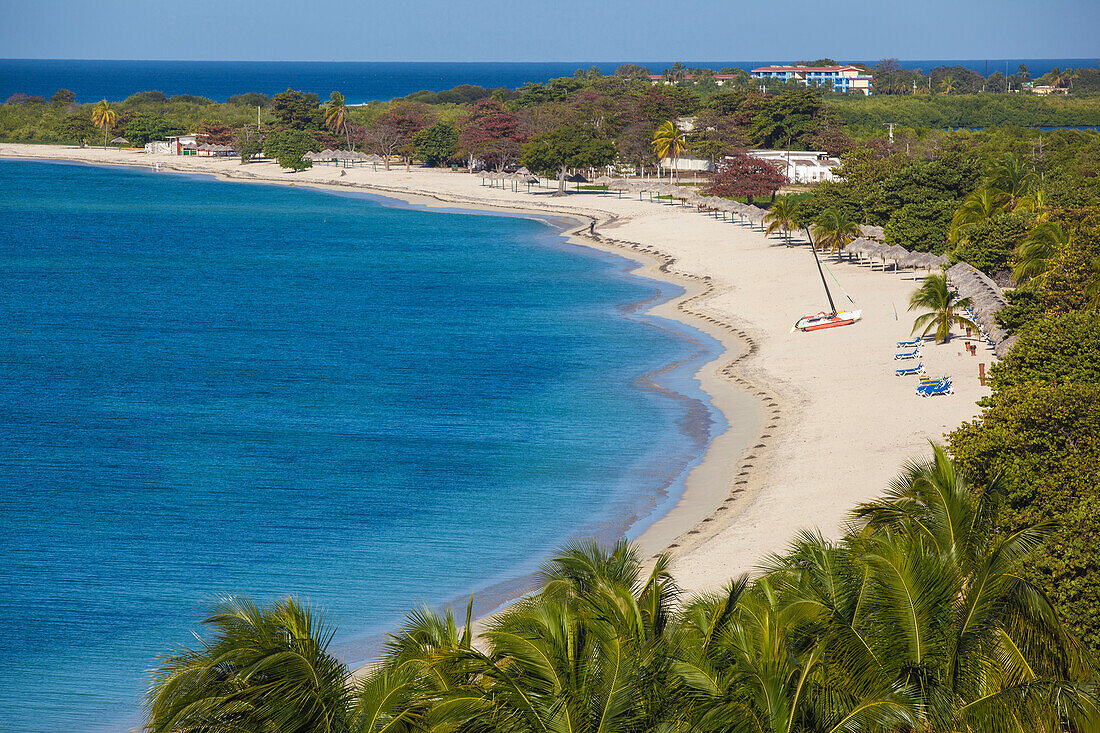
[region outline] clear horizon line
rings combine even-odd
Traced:
[[[552,64],[639,64],[654,63],[655,61],[624,60],[620,59],[592,60],[401,60],[339,60],[267,59],[192,59],[170,58],[88,58],[0,57],[0,61],[82,61],[105,62],[164,62],[187,63],[338,63],[354,64],[363,63],[420,64]],[[1062,57],[990,56],[948,58],[882,57],[876,60],[894,59],[901,61],[964,61],[1003,60],[1048,61],[1054,60],[1071,61],[1100,61],[1099,56]],[[753,63],[784,60],[778,57],[756,59],[722,60],[727,63]],[[715,59],[707,61],[682,59],[679,63],[718,63]]]

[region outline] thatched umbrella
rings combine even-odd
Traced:
[[[864,237],[881,242],[884,241],[884,231],[883,227],[872,226],[868,225],[859,225],[860,234]]]
[[[116,147],[120,146],[123,144],[129,145],[131,143],[125,138],[120,136],[110,140],[111,144],[116,144]]]
[[[899,269],[899,265],[903,257],[907,256],[907,251],[899,245],[884,245],[882,251],[882,255],[884,259],[884,270],[885,268],[885,262],[889,260],[894,262],[895,266],[894,268],[895,272]]]
[[[603,186],[605,194],[607,192],[609,184],[613,183],[613,179],[606,175],[601,175],[592,182],[597,185]]]

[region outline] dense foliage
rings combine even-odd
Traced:
[[[1042,523],[1005,535],[990,520],[990,508],[1005,498],[997,481],[973,490],[939,447],[930,462],[908,466],[881,499],[858,507],[852,532],[836,543],[804,532],[785,555],[770,558],[760,578],[736,578],[721,592],[682,599],[662,555],[645,574],[637,553],[622,541],[608,550],[587,542],[568,546],[541,571],[542,588],[495,617],[479,637],[449,613],[415,610],[386,644],[386,656],[350,685],[336,684],[338,666],[327,653],[328,628],[292,601],[264,610],[244,601],[230,601],[208,620],[214,636],[197,647],[163,659],[148,697],[149,731],[156,733],[190,730],[317,730],[377,733],[437,730],[603,733],[690,730],[706,733],[839,733],[847,731],[910,733],[933,730],[1016,731],[1090,730],[1100,723],[1091,661],[1061,626],[1056,608],[1020,572],[1051,529]]]
[[[1005,487],[1005,499],[996,506],[995,521],[1002,531],[1011,532],[1038,522],[1053,522],[1056,528],[1022,572],[1056,602],[1071,629],[1096,652],[1100,652],[1100,433],[1100,323],[1096,309],[1100,301],[1100,216],[1094,208],[1051,213],[1062,235],[1033,271],[1033,279],[1010,295],[1010,306],[1000,313],[1001,322],[1015,329],[1019,338],[1007,356],[991,368],[992,395],[983,401],[982,416],[963,425],[950,436],[952,454],[966,472],[982,482],[999,476]]]

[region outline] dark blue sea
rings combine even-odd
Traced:
[[[0,59],[0,102],[16,92],[48,97],[62,87],[74,91],[79,101],[121,100],[139,91],[158,90],[169,95],[190,94],[221,102],[236,94],[258,92],[270,95],[292,88],[326,97],[333,91],[341,91],[350,103],[386,100],[422,90],[442,91],[463,84],[516,88],[528,82],[544,82],[552,78],[572,75],[579,68],[599,67],[604,74],[611,74],[623,62],[488,63],[276,62],[44,60]],[[936,66],[961,65],[983,73],[1007,70],[1013,74],[1021,63],[1027,64],[1032,75],[1038,77],[1054,68],[1095,66],[1097,59],[901,60],[902,67],[929,70]],[[771,63],[791,63],[793,58],[752,61],[687,61],[689,67],[750,69]],[[673,62],[643,62],[652,73],[660,73]]]
[[[681,479],[726,422],[708,403],[692,375],[719,347],[702,333],[640,313],[647,304],[676,295],[678,288],[631,275],[629,261],[567,244],[554,223],[510,216],[420,210],[371,199],[296,188],[229,183],[198,177],[40,162],[0,161],[0,623],[0,728],[9,733],[116,731],[139,723],[139,702],[157,655],[187,642],[212,601],[231,593],[272,600],[293,593],[323,608],[340,627],[334,650],[351,665],[370,659],[381,635],[415,604],[461,604],[473,592],[483,613],[525,586],[524,577],[569,538],[633,536],[677,501]]]

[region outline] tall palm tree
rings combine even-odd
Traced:
[[[1013,275],[1016,282],[1022,283],[1034,278],[1040,277],[1047,272],[1051,258],[1061,249],[1069,245],[1071,237],[1061,226],[1054,222],[1044,221],[1036,225],[1025,237],[1018,247]]]
[[[995,160],[991,163],[987,172],[986,181],[987,187],[1007,195],[1009,199],[1009,207],[1014,208],[1020,200],[1029,194],[1036,184],[1038,177],[1030,166],[1016,155],[1011,153],[1007,153],[1000,158]]]
[[[790,245],[790,233],[796,226],[796,218],[799,205],[785,198],[781,198],[776,200],[764,218],[768,224],[765,234],[769,235],[782,229],[787,244]]]
[[[995,530],[994,509],[1004,498],[1004,487],[997,481],[976,491],[950,461],[943,447],[935,446],[931,461],[909,464],[881,499],[861,505],[855,514],[863,529],[847,541],[860,551],[860,561],[870,578],[864,599],[871,616],[866,626],[877,657],[899,681],[920,696],[921,731],[1093,730],[1100,721],[1094,689],[1084,684],[1090,675],[1089,664],[1078,643],[1067,634],[1048,598],[1037,588],[1020,577],[1020,569],[1051,531],[1050,525],[1029,526],[1004,536]]]
[[[693,600],[684,610],[673,669],[685,691],[680,707],[681,728],[706,733],[733,731],[751,733],[873,731],[880,733],[912,727],[917,722],[908,692],[893,689],[888,678],[859,667],[841,655],[831,655],[843,647],[833,642],[823,623],[826,616],[821,605],[790,591],[791,572],[781,571],[768,574],[747,588],[745,578],[731,584],[724,594]]]
[[[952,326],[958,326],[978,330],[977,324],[958,313],[971,305],[970,298],[960,298],[957,292],[950,287],[945,274],[933,274],[925,277],[921,286],[911,296],[908,310],[923,309],[931,311],[916,317],[911,334],[921,330],[922,338],[935,328],[936,343],[944,343],[950,339]]]
[[[348,150],[351,151],[352,147],[350,140],[350,134],[347,122],[347,108],[344,95],[336,91],[333,91],[324,106],[324,121],[327,128],[337,134],[342,128],[345,134],[348,146]]]
[[[348,730],[348,705],[347,668],[326,651],[334,632],[307,607],[290,598],[265,608],[245,599],[231,598],[221,603],[205,622],[214,632],[197,646],[163,658],[146,698],[149,733],[260,731],[284,731],[288,733],[343,733]]]
[[[1010,201],[1009,195],[1000,190],[986,186],[978,189],[968,195],[953,216],[949,231],[949,241],[954,244],[964,241],[974,227],[990,220],[997,214],[1006,210]]]
[[[670,184],[673,180],[673,173],[677,167],[677,163],[681,155],[688,150],[687,139],[687,134],[679,129],[674,121],[667,121],[658,127],[653,136],[652,146],[658,160],[669,158],[672,162],[670,169]]]
[[[860,235],[859,224],[849,219],[846,214],[835,208],[824,210],[813,225],[813,232],[815,239],[815,246],[822,249],[826,249],[830,252],[838,251]]]
[[[104,131],[104,148],[106,151],[108,132],[115,123],[117,119],[117,113],[106,99],[103,99],[94,106],[92,113],[92,122],[97,126],[103,127]]]

